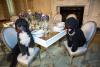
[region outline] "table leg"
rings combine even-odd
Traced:
[[[54,62],[52,57],[52,53],[49,52],[49,49],[46,49],[46,54],[45,58],[46,60],[45,61],[46,67],[54,67]],[[50,63],[47,63],[48,62]]]

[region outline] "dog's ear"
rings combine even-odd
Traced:
[[[76,19],[72,17],[71,17],[67,19],[66,18],[65,25],[66,27],[71,28],[76,28],[74,29],[79,28],[79,23],[78,19]]]

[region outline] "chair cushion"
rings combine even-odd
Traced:
[[[22,53],[19,54],[17,58],[17,59],[19,63],[27,65],[31,63],[33,59],[37,56],[40,50],[38,47],[33,47],[35,48],[29,48],[29,50],[30,56],[28,58],[24,59],[23,60],[22,56],[23,58]]]
[[[61,22],[62,20],[62,15],[59,13],[55,15],[53,19],[54,19],[55,22]]]
[[[75,56],[85,53],[87,51],[86,44],[84,44],[84,46],[78,48],[76,52],[72,52],[71,49],[71,47],[68,47],[67,41],[64,41],[64,44],[68,51],[70,55],[71,56]]]

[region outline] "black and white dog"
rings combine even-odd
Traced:
[[[23,56],[28,57],[30,55],[29,52],[29,48],[35,47],[34,46],[35,44],[30,30],[29,29],[29,25],[27,21],[24,19],[20,18],[18,19],[17,19],[15,24],[15,28],[17,32],[18,40],[18,44],[21,52]]]
[[[79,47],[83,46],[86,41],[86,39],[83,32],[79,27],[79,21],[76,19],[72,17],[71,17],[67,19],[66,18],[65,25],[65,26],[67,30],[66,33],[67,31],[66,37],[68,42],[68,46],[71,47],[72,52],[75,52],[78,48]]]

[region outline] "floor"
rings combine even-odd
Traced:
[[[32,66],[33,67],[100,67],[100,32],[97,32],[89,47],[89,49],[86,55],[85,56],[86,56],[84,60],[84,56],[80,56],[74,58],[73,61],[72,65],[68,64],[70,63],[70,56],[69,56],[67,51],[63,44],[63,43],[64,42],[60,43],[62,45],[59,45],[59,42],[54,43],[54,45],[50,47],[49,46],[48,52],[44,51],[41,52],[41,63],[40,60],[38,58],[33,61]],[[3,52],[2,52],[0,48],[0,67],[9,67],[9,62],[7,62],[5,57],[4,56]],[[18,67],[22,67],[19,63],[17,66]]]

